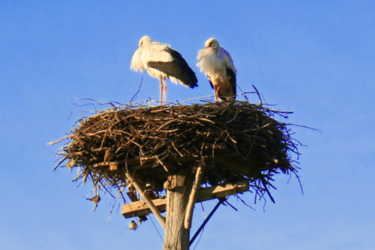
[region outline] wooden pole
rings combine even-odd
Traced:
[[[175,188],[172,190],[167,191],[166,226],[164,241],[164,250],[188,250],[189,248],[190,228],[185,230],[184,224],[184,220],[186,213],[186,208],[192,185],[192,180],[193,176],[191,173],[191,167],[181,168],[181,169],[177,174],[173,174],[169,177],[172,183]]]
[[[153,212],[155,216],[158,220],[161,225],[164,229],[166,228],[166,224],[165,219],[161,214],[152,201],[145,195],[143,191],[140,187],[136,181],[130,174],[126,173],[125,172],[126,178],[128,178],[130,180],[134,187],[138,192],[142,198],[147,204],[152,212]]]

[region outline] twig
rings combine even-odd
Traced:
[[[256,94],[257,94],[260,101],[260,105],[262,106],[263,102],[262,103],[262,99],[258,90],[255,86],[256,85],[252,85],[252,86],[255,90]]]
[[[57,141],[53,142],[47,143],[47,145],[53,145],[58,143],[66,139],[74,137],[74,135],[69,135],[67,136],[66,136]]]
[[[129,103],[131,106],[131,104],[133,100],[139,92],[141,88],[143,80],[143,76],[142,75],[141,81],[138,88],[137,92],[134,94]]]

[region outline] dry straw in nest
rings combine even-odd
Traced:
[[[133,105],[117,106],[79,120],[79,125],[74,128],[67,137],[63,138],[68,140],[62,150],[63,158],[56,167],[60,166],[79,167],[80,171],[76,180],[81,180],[84,184],[87,179],[91,180],[96,188],[103,188],[109,191],[114,188],[119,189],[121,193],[127,184],[123,171],[131,173],[142,186],[150,182],[156,191],[163,191],[163,184],[169,176],[184,167],[196,168],[198,162],[203,160],[205,167],[202,183],[208,185],[215,185],[242,180],[248,180],[252,189],[263,198],[263,193],[268,193],[273,201],[268,189],[272,187],[271,181],[274,174],[280,173],[297,175],[296,163],[292,158],[293,153],[298,156],[297,146],[298,142],[292,138],[289,126],[276,120],[275,116],[286,117],[290,112],[285,112],[273,110],[263,105],[252,104],[247,101],[237,101],[233,102],[211,102],[188,105],[176,104],[165,106]]]

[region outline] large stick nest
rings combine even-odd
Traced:
[[[79,174],[75,180],[81,180],[84,184],[88,179],[92,181],[95,187],[105,188],[109,192],[113,187],[122,191],[127,184],[123,171],[129,172],[142,185],[151,182],[155,191],[163,191],[163,184],[170,175],[185,167],[192,167],[192,173],[199,162],[203,161],[205,168],[202,184],[215,185],[247,179],[257,195],[263,196],[265,192],[269,194],[268,187],[274,187],[271,183],[274,174],[280,173],[297,175],[296,162],[291,158],[294,152],[298,157],[297,142],[291,136],[290,128],[286,124],[276,120],[274,116],[286,117],[290,112],[284,112],[273,110],[265,106],[252,104],[246,101],[237,101],[233,102],[213,102],[188,105],[175,104],[167,106],[126,105],[121,108],[116,107],[102,111],[94,115],[80,119],[78,124],[65,139],[69,139],[62,149],[63,159],[57,166],[80,167]]]

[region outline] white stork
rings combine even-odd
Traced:
[[[163,101],[166,102],[166,79],[169,78],[174,83],[179,83],[192,88],[197,87],[197,79],[195,74],[181,55],[180,53],[170,48],[170,44],[164,44],[157,42],[153,42],[149,36],[143,36],[139,42],[139,47],[135,52],[132,58],[131,65],[131,69],[138,71],[146,70],[150,76],[158,78],[160,82],[160,105]]]
[[[198,60],[196,65],[200,67],[200,71],[205,73],[215,93],[215,101],[217,101],[219,96],[221,99],[228,100],[235,99],[236,91],[236,69],[233,63],[233,61],[230,55],[224,48],[220,47],[218,41],[214,38],[209,38],[205,43],[205,49],[200,50],[198,54]]]

